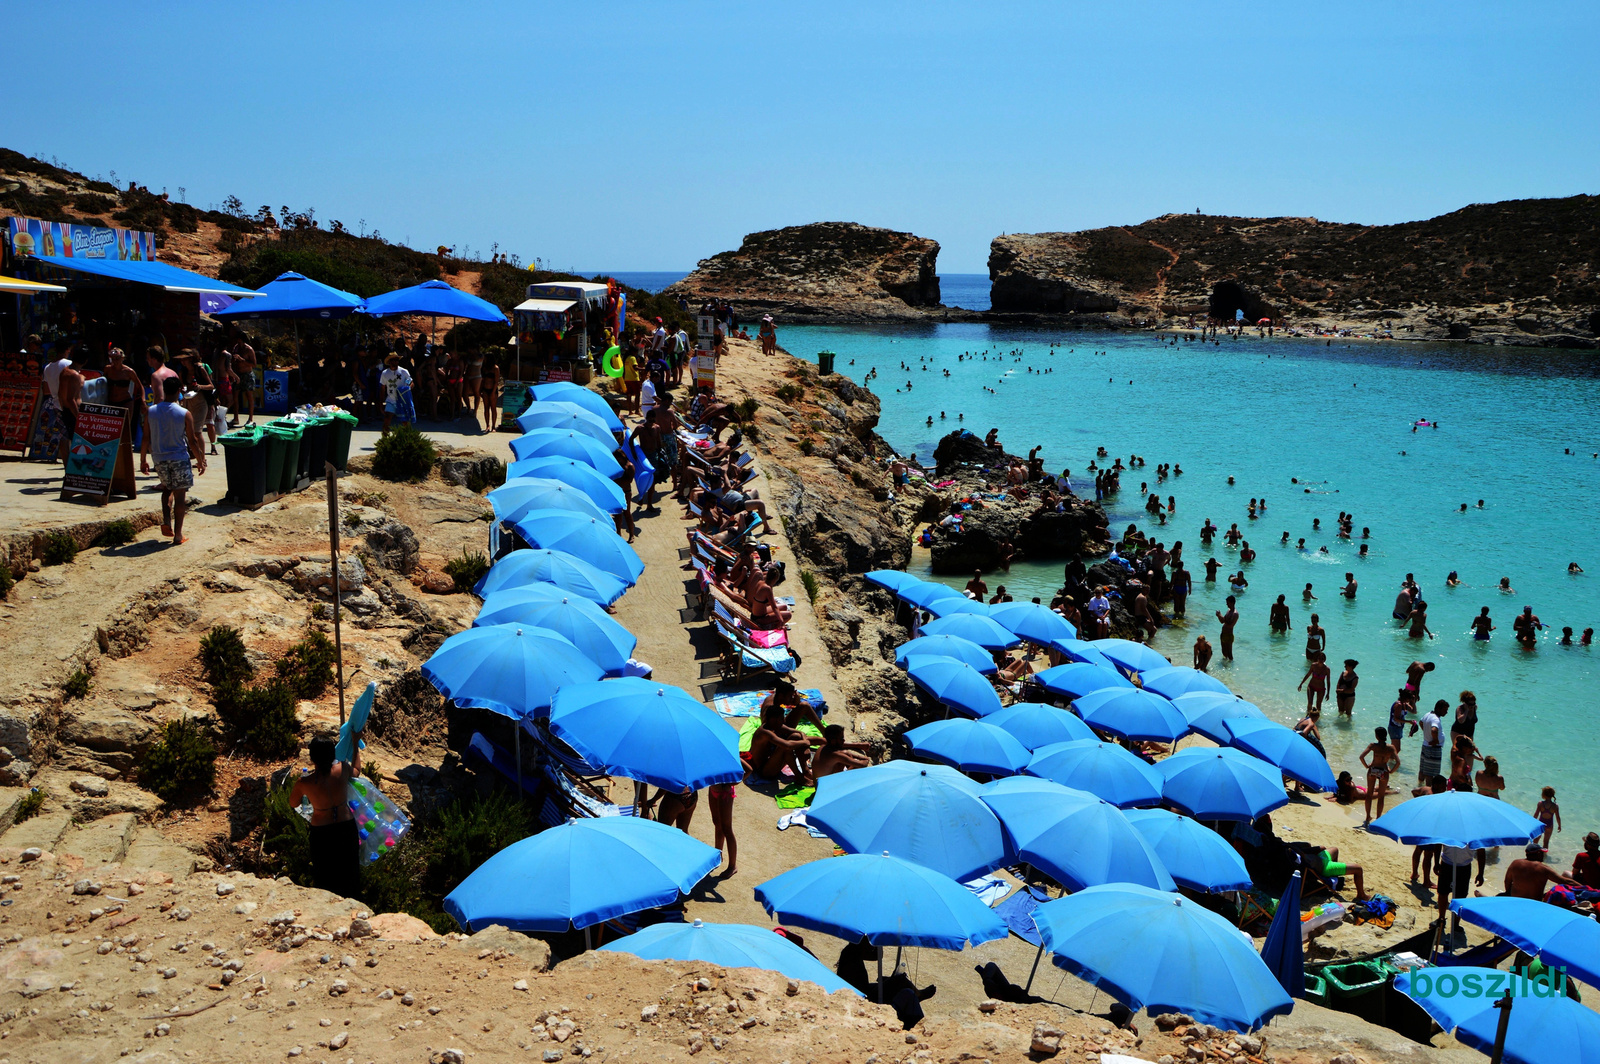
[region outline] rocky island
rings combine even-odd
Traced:
[[[1252,324],[1264,317],[1313,331],[1338,328],[1405,339],[1456,340],[1520,345],[1593,347],[1600,332],[1600,282],[1594,271],[1600,242],[1600,196],[1479,203],[1433,219],[1382,226],[1328,222],[1310,218],[1263,218],[1170,214],[1137,225],[1068,232],[1001,235],[991,243],[992,318],[1043,317],[1088,325],[1178,328],[1189,318],[1235,320],[1237,310]]]
[[[914,234],[844,222],[822,222],[747,234],[739,248],[700,261],[693,273],[666,290],[668,295],[729,301],[743,318],[772,313],[787,321],[824,324],[878,321],[919,321],[944,316],[936,267],[939,243]]]

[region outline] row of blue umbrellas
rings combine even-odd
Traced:
[[[359,313],[375,317],[390,317],[414,314],[502,322],[506,320],[504,313],[493,304],[438,280],[433,280],[366,299],[290,271],[282,274],[258,290],[259,296],[211,313],[215,317],[225,319],[336,319]]]

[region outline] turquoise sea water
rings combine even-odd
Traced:
[[[1508,799],[1531,811],[1543,785],[1556,786],[1566,828],[1551,844],[1563,861],[1600,822],[1600,777],[1587,757],[1600,747],[1599,649],[1559,646],[1560,626],[1600,627],[1600,459],[1600,362],[1593,353],[1410,343],[1355,344],[1253,339],[1167,347],[1152,337],[958,324],[919,330],[780,326],[780,343],[812,360],[819,349],[835,350],[838,370],[860,381],[875,366],[880,376],[869,385],[884,401],[880,433],[900,450],[928,460],[939,437],[960,424],[981,435],[994,426],[1012,454],[1042,444],[1048,472],[1070,468],[1081,494],[1093,494],[1088,464],[1102,444],[1113,457],[1139,453],[1149,465],[1123,473],[1121,495],[1107,503],[1113,529],[1154,524],[1142,508],[1141,479],[1177,502],[1176,518],[1154,534],[1167,543],[1181,539],[1196,586],[1185,623],[1161,631],[1154,645],[1183,665],[1199,630],[1216,644],[1227,573],[1240,568],[1236,549],[1200,544],[1199,529],[1207,517],[1224,530],[1236,521],[1259,555],[1247,570],[1234,664],[1213,660],[1212,672],[1276,719],[1292,724],[1302,714],[1305,622],[1314,609],[1327,631],[1330,664],[1356,657],[1361,678],[1354,724],[1338,722],[1329,694],[1322,731],[1333,765],[1362,775],[1355,759],[1385,715],[1409,661],[1435,661],[1421,688],[1425,706],[1471,688],[1479,700],[1478,747],[1499,759]],[[1435,640],[1411,639],[1389,618],[1399,584],[1408,571],[1421,583]],[[1049,595],[1060,584],[1061,562],[1020,563],[999,577],[1018,599]],[[1531,652],[1516,647],[1509,625],[1525,604],[1553,628]],[[1286,638],[1268,632],[1268,606],[1287,594],[1295,626]],[[1487,644],[1471,640],[1467,624],[1485,604],[1499,629]],[[1406,738],[1402,760],[1407,780],[1415,776],[1420,737]],[[1354,513],[1357,540],[1337,539],[1339,511]],[[1214,552],[1222,566],[1217,585],[1204,584],[1203,561]],[[1355,572],[1360,592],[1352,603],[1338,594],[1346,571]],[[1156,485],[1155,468],[1175,461],[1184,474]],[[1356,558],[1361,526],[1372,528],[1368,558]],[[1248,522],[1247,502],[1266,496],[1265,516]],[[1443,428],[1410,432],[1418,418],[1437,419]],[[1299,596],[1308,581],[1319,599],[1307,608]],[[1465,583],[1444,586],[1453,568]],[[1504,575],[1516,594],[1495,589]],[[1568,575],[1571,560],[1589,572]]]

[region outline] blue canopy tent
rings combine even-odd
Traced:
[[[250,300],[256,298],[259,293],[165,263],[139,260],[98,259],[33,255],[28,260],[52,271],[64,271],[84,274],[120,281],[152,285],[171,292],[226,295],[235,299]]]

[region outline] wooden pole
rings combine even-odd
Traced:
[[[336,683],[339,707],[339,717],[341,729],[346,719],[345,695],[342,662],[339,548],[340,543],[337,480],[337,468],[330,462],[325,462],[325,478],[330,527],[330,551],[332,563],[333,595],[333,610],[336,656]]]
[[[1500,1011],[1494,1045],[1490,1058],[1490,1064],[1502,1064],[1513,1000],[1509,989],[1504,996],[1495,1003],[1494,1007]]]

